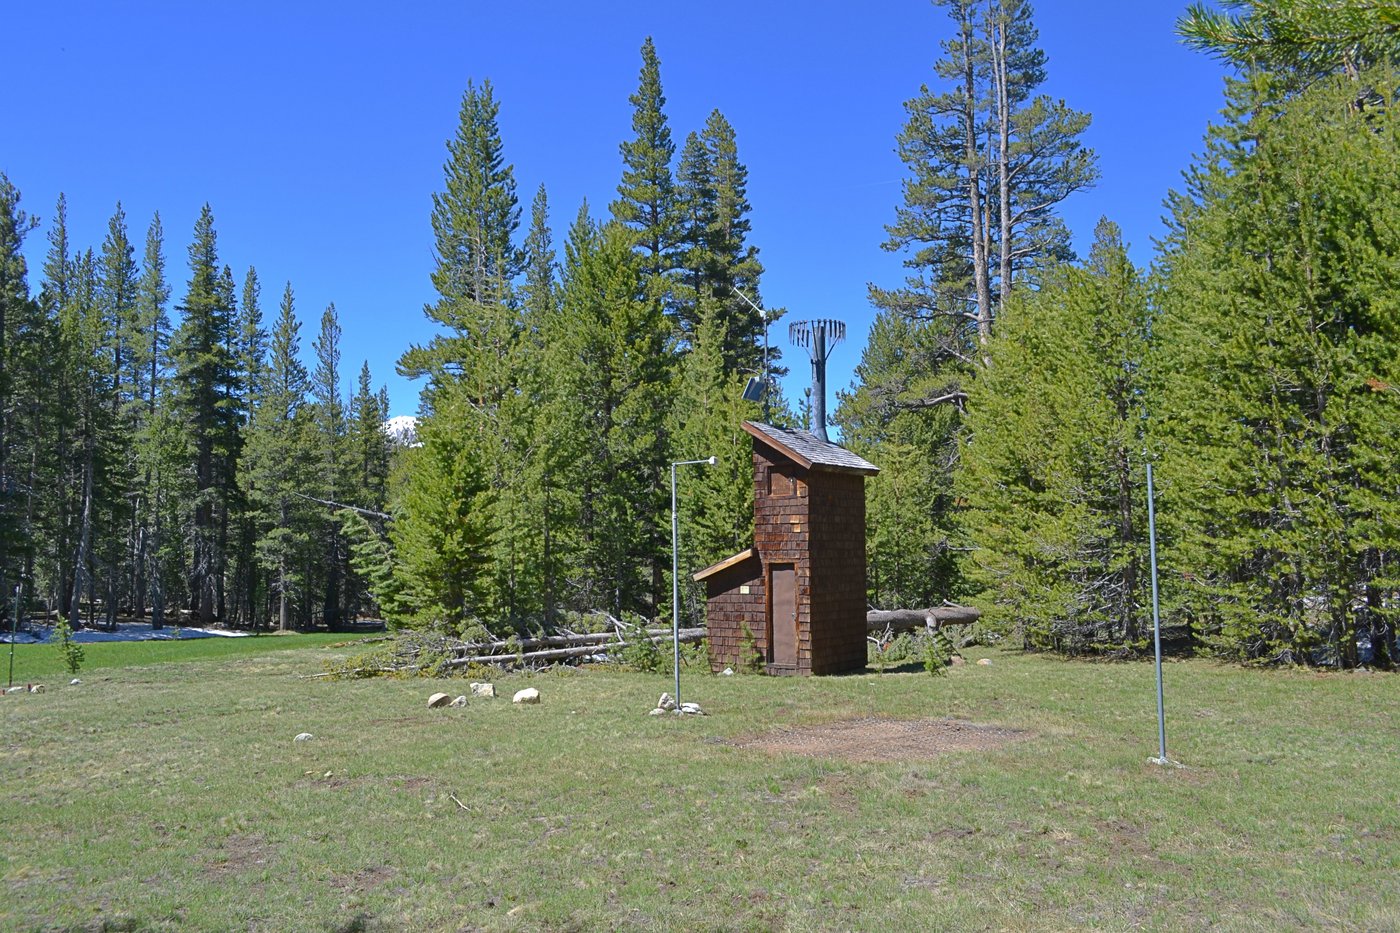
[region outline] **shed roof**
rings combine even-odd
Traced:
[[[760,441],[808,469],[837,471],[873,475],[879,473],[879,468],[843,447],[825,440],[806,430],[781,428],[763,423],[747,421],[742,425],[746,431]]]
[[[704,569],[694,574],[692,579],[698,582],[706,579],[725,570],[743,563],[755,556],[754,548],[749,548]]]

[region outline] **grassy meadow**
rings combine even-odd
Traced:
[[[47,694],[0,697],[4,734],[0,922],[4,930],[529,930],[1400,929],[1400,681],[1393,675],[1244,670],[1195,660],[1166,666],[1169,752],[1187,768],[1158,768],[1151,664],[1090,664],[990,651],[991,666],[963,665],[936,679],[920,671],[799,680],[686,673],[682,691],[712,714],[702,718],[645,715],[670,678],[595,669],[501,677],[498,700],[473,700],[466,709],[426,709],[430,692],[467,693],[465,681],[311,679],[326,659],[355,649],[321,646],[175,658],[127,644],[133,664],[90,666],[79,687],[51,681]],[[869,716],[910,719],[955,717],[1027,732],[999,749],[872,764],[740,748],[732,743],[775,730]],[[542,691],[539,707],[513,707],[509,695],[526,684]]]

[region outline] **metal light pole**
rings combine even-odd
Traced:
[[[1161,649],[1157,557],[1153,476],[1152,465],[1148,462],[1146,470],[1150,548],[1151,582],[1153,613],[1157,710],[1159,730],[1159,757],[1150,760],[1156,764],[1166,766],[1169,762],[1166,748]]]
[[[701,464],[716,465],[717,457],[712,456],[706,459],[671,462],[671,514],[673,565],[673,660],[675,676],[674,696],[678,713],[681,701],[680,681],[679,620],[678,536],[677,486],[676,475],[676,466]]]

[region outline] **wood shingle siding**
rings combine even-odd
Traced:
[[[714,670],[744,666],[745,625],[769,673],[822,674],[862,669],[866,663],[865,595],[866,591],[864,477],[879,471],[857,455],[806,432],[746,422],[744,428],[753,436],[754,504],[754,547],[694,575],[707,584],[707,615],[711,665]],[[773,625],[790,614],[772,606],[773,572],[787,574],[790,567],[795,597],[795,640],[774,636]],[[795,643],[791,658],[774,654]]]

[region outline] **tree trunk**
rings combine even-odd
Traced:
[[[986,234],[980,163],[982,156],[979,150],[977,134],[977,90],[972,46],[974,38],[970,12],[964,9],[961,25],[962,43],[963,112],[961,116],[964,124],[964,158],[967,172],[966,183],[973,255],[972,261],[977,303],[977,319],[979,342],[984,349],[984,366],[986,362],[985,348],[990,336],[993,315],[988,277],[988,261],[985,238]]]
[[[980,611],[973,607],[955,606],[943,606],[933,608],[917,609],[871,610],[866,613],[867,630],[872,632],[889,628],[896,631],[925,627],[936,629],[946,625],[970,624],[980,619]]]
[[[993,81],[998,139],[997,153],[999,206],[999,272],[997,314],[1003,314],[1012,283],[1012,234],[1011,189],[1009,155],[1011,120],[1009,93],[1009,76],[1006,58],[1007,50],[1006,22],[1001,0],[993,0],[991,7],[991,42],[993,57]]]
[[[82,508],[78,547],[74,562],[74,572],[73,595],[70,605],[70,626],[75,630],[82,628],[81,602],[87,583],[91,528],[91,519],[93,472],[92,452],[89,445],[85,457],[83,477]]]

